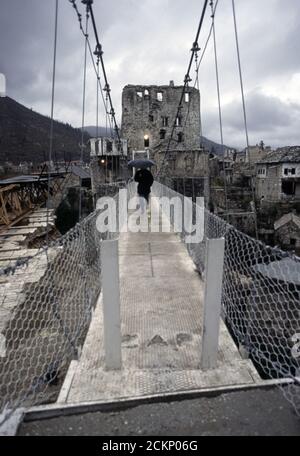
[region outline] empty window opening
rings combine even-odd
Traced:
[[[282,191],[285,195],[294,196],[295,194],[295,183],[291,181],[283,181],[282,184]]]
[[[137,98],[140,99],[142,99],[143,95],[144,94],[140,91],[136,91],[138,92],[135,94],[137,94]]]
[[[164,127],[168,127],[169,119],[169,118],[164,116],[163,118],[162,116],[162,126]]]
[[[111,141],[107,141],[106,144],[106,151],[108,152],[112,152],[113,145]]]
[[[165,139],[166,135],[166,130],[162,129],[160,131],[160,139]]]
[[[284,171],[284,175],[288,176],[289,175],[296,175],[296,168],[285,168]]]
[[[153,114],[149,114],[149,120],[150,122],[154,122],[154,115]]]
[[[185,94],[185,102],[187,102],[187,104],[190,100],[190,95],[187,91]]]
[[[296,239],[294,238],[290,238],[290,245],[294,247],[296,246]]]
[[[146,89],[145,88],[144,95],[145,97],[149,97],[149,91]]]
[[[179,132],[177,136],[178,138],[178,143],[182,143],[183,141],[183,133],[181,132]]]
[[[176,119],[176,126],[178,127],[182,125],[182,119],[179,115]]]
[[[161,92],[157,92],[157,100],[159,101],[163,101],[163,93]]]

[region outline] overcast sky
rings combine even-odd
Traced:
[[[296,0],[236,0],[236,6],[249,128],[250,144],[255,144],[262,140],[271,146],[292,145],[300,144],[300,2]],[[118,120],[121,121],[121,91],[126,84],[168,84],[171,79],[182,85],[204,0],[94,0],[94,10],[100,38],[104,52],[104,59]],[[55,0],[0,0],[0,71],[7,77],[7,95],[39,112],[49,115],[50,109]],[[84,43],[73,8],[68,0],[59,0],[59,26],[55,118],[68,122],[75,126],[81,126],[81,117]],[[216,18],[216,24],[224,129],[224,142],[229,145],[245,147],[245,142],[231,4],[231,0],[219,0]],[[202,104],[203,134],[219,143],[217,100],[212,40],[204,57],[200,72]],[[96,125],[96,81],[92,67],[88,59],[86,125]],[[200,48],[205,43],[211,19],[209,9],[199,41]],[[100,124],[105,124],[102,108],[100,115]],[[90,35],[93,48],[95,44],[92,29]],[[83,11],[81,1],[77,0],[78,7]]]

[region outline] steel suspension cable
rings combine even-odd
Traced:
[[[93,67],[96,77],[98,81],[99,88],[101,95],[103,105],[105,110],[107,110],[106,104],[103,93],[104,90],[102,86],[101,81],[100,75],[97,69],[94,57],[94,55],[97,55],[96,50],[93,55],[93,53],[90,42],[89,37],[87,37],[88,47]],[[73,7],[77,16],[77,17],[79,24],[80,29],[85,39],[86,39],[85,33],[84,29],[82,25],[82,16],[79,11],[76,2],[76,0],[69,0]]]
[[[227,184],[226,175],[225,156],[225,152],[223,132],[223,121],[222,117],[221,98],[220,90],[219,71],[218,65],[217,44],[216,38],[215,21],[214,11],[213,4],[213,0],[211,0],[210,4],[212,12],[212,30],[213,38],[214,52],[215,68],[216,78],[217,94],[218,102],[219,122],[220,136],[221,144],[223,159],[223,166],[224,182],[225,202],[226,218],[228,222],[228,207]]]
[[[99,78],[99,59],[97,59],[97,64],[96,62],[97,68],[97,77],[96,98],[97,96],[96,105],[96,137],[98,140],[99,134],[99,82],[98,84]]]
[[[82,0],[82,2],[86,4],[91,16],[96,42],[96,46],[99,50],[100,61],[105,82],[105,86],[108,94],[108,98],[110,106],[110,115],[112,116],[112,120],[117,136],[121,150],[121,154],[123,155],[123,150],[118,126],[116,120],[115,115],[115,111],[114,109],[110,92],[110,86],[108,82],[106,71],[103,58],[103,54],[102,47],[100,43],[97,28],[92,5],[94,0]]]
[[[234,24],[235,38],[237,53],[238,64],[239,74],[241,93],[243,109],[244,123],[245,133],[246,137],[247,153],[247,159],[249,162],[249,138],[248,131],[247,118],[245,100],[244,91],[244,87],[242,74],[241,63],[239,45],[236,16],[235,5],[235,0],[232,0],[233,18]]]
[[[87,60],[88,38],[88,25],[89,17],[88,8],[86,11],[86,20],[85,37],[86,35],[84,50],[84,60],[83,83],[83,89],[82,112],[82,116],[81,139],[81,148],[80,163],[82,167],[83,165],[83,161],[84,139],[85,116],[86,89],[86,82],[87,64]],[[79,203],[79,217],[78,215],[79,222],[81,221],[82,211],[82,178],[80,175]]]
[[[195,68],[196,76],[195,84],[199,93],[199,122],[200,140],[200,148],[202,145],[202,138],[203,134],[202,127],[202,119],[201,100],[202,102],[201,96],[200,85],[199,76],[198,59],[198,55],[196,52],[195,57],[195,62],[196,70]]]
[[[199,70],[208,46],[208,44],[212,35],[212,23],[206,40],[205,45],[201,54],[201,56],[198,63],[198,51],[202,50],[200,49],[202,48],[196,48],[195,55],[195,59],[196,67],[195,71],[197,76],[194,83],[194,88],[197,86],[200,95],[199,71]],[[185,128],[190,111],[190,103],[188,109],[184,127]],[[218,6],[219,0],[216,0],[215,6],[214,9],[214,16],[216,15],[216,11]],[[201,99],[200,101],[200,113],[201,131],[202,131],[201,108]]]
[[[50,184],[50,172],[51,174],[50,168],[52,159],[53,149],[53,138],[54,116],[54,110],[55,92],[56,70],[57,48],[58,23],[58,0],[56,0],[55,7],[55,14],[54,37],[53,56],[52,79],[52,92],[51,99],[50,132],[50,138],[48,164],[48,180],[47,203],[47,211],[46,226],[47,224],[46,233],[46,242],[48,248],[49,246],[49,222]],[[47,256],[48,259],[48,253]]]
[[[246,140],[247,149],[246,156],[246,160],[250,165],[250,155],[249,157],[250,151],[249,142],[248,127],[245,98],[241,62],[239,44],[237,25],[236,13],[235,4],[235,0],[232,0],[233,19],[234,25],[235,38],[237,54],[240,84],[242,101],[243,108],[244,124]],[[254,207],[253,206],[255,221],[255,227],[256,237],[258,240],[258,233],[257,214],[255,200],[255,195],[253,183],[253,178],[251,174],[251,187],[253,203]]]
[[[202,28],[205,15],[208,3],[208,0],[204,0],[204,3],[196,35],[193,45],[192,52],[188,66],[188,68],[184,79],[184,83],[181,95],[176,114],[172,127],[171,134],[167,146],[161,165],[158,171],[157,176],[159,176],[164,166],[167,157],[169,152],[170,147],[177,124],[177,119],[179,115],[182,108],[182,103],[187,86],[190,81],[190,72],[196,50],[198,43],[200,32]]]

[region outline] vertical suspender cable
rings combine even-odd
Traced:
[[[214,13],[213,0],[212,0],[210,4],[212,12],[212,28],[213,34],[214,52],[215,64],[216,78],[217,90],[218,102],[219,120],[220,136],[222,149],[223,159],[224,186],[225,198],[226,218],[228,222],[228,209],[227,186],[226,175],[225,156],[225,152],[223,134],[223,128],[222,115],[221,102],[220,91],[219,76],[218,63],[217,50],[216,37],[215,26]]]
[[[242,75],[241,62],[239,44],[237,26],[236,14],[235,5],[235,0],[232,0],[233,19],[234,23],[235,38],[236,44],[238,64],[240,83],[242,100],[243,108],[244,123],[246,139],[247,150],[246,155],[246,162],[250,163],[249,155],[250,151],[249,144],[249,140],[247,120],[245,100],[244,91],[243,79]],[[255,225],[256,237],[258,240],[258,233],[257,216],[255,204],[255,195],[253,185],[253,179],[251,175],[251,186],[254,209]]]
[[[46,242],[48,248],[49,242],[49,213],[50,191],[50,168],[52,159],[53,147],[53,126],[54,108],[55,90],[56,68],[57,44],[58,22],[58,0],[56,0],[55,9],[55,20],[54,43],[53,59],[52,82],[52,89],[51,106],[50,137],[50,141],[48,162],[48,181],[47,204],[47,215],[46,222],[47,226],[46,231]]]
[[[100,137],[99,136],[99,77],[99,58],[98,56],[97,63],[97,97],[96,114],[96,138]]]
[[[247,152],[247,156],[246,158],[248,162],[249,160],[249,139],[248,132],[247,119],[245,103],[244,90],[242,74],[240,54],[238,37],[237,26],[235,7],[235,0],[232,0],[233,18],[234,22],[235,36],[237,52],[238,63],[239,73],[241,92],[243,108],[244,122],[245,131],[246,137]]]
[[[86,15],[86,21],[85,38],[84,61],[83,87],[83,92],[82,113],[82,117],[81,140],[81,149],[80,162],[82,168],[83,162],[84,139],[85,114],[85,110],[86,88],[86,80],[87,58],[88,35],[88,23],[89,15],[88,10],[87,8]],[[80,176],[79,202],[79,214],[78,218],[80,223],[80,221],[82,216],[82,179]]]
[[[194,45],[198,42],[199,37],[202,27],[206,11],[208,3],[208,0],[204,0],[204,2],[200,19],[197,31],[192,50],[192,54],[189,63],[188,67],[187,72],[184,79],[184,83],[175,118],[173,123],[171,132],[165,152],[160,164],[156,177],[158,178],[163,170],[169,153],[170,147],[172,142],[176,127],[176,121],[180,114],[182,108],[182,104],[185,92],[188,84],[191,79],[189,75],[193,61],[195,53],[195,49]]]
[[[106,132],[106,161],[105,159],[106,164],[105,181],[106,184],[108,181],[108,160],[107,145],[108,127],[108,95],[106,91],[105,103],[106,119],[106,126],[105,124]]]
[[[203,133],[202,126],[202,120],[201,101],[201,97],[200,86],[199,77],[198,58],[198,54],[197,52],[195,53],[196,79],[195,84],[199,93],[199,123],[200,141],[200,147],[202,147],[202,137]]]

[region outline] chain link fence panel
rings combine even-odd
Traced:
[[[206,210],[203,211],[204,235],[203,240],[195,244],[186,244],[187,249],[195,264],[201,276],[205,281],[206,239],[225,237],[225,250],[222,293],[222,315],[229,331],[238,347],[248,354],[255,366],[262,379],[287,379],[286,384],[279,385],[285,396],[294,407],[296,411],[300,416],[300,258],[276,248],[270,247],[254,239],[239,231],[220,218]],[[155,196],[172,198],[177,197],[181,199],[183,205],[184,196],[164,185],[157,182],[153,185]],[[180,234],[183,242],[186,234],[184,228]],[[193,202],[193,213],[196,214],[196,206]]]
[[[99,211],[95,211],[59,239],[40,251],[32,258],[18,261],[16,265],[0,270],[1,291],[0,298],[0,311],[1,315],[0,332],[0,410],[3,422],[18,406],[27,406],[56,401],[70,362],[78,357],[86,336],[101,287],[101,241],[111,237],[109,233],[100,234],[95,226]]]

